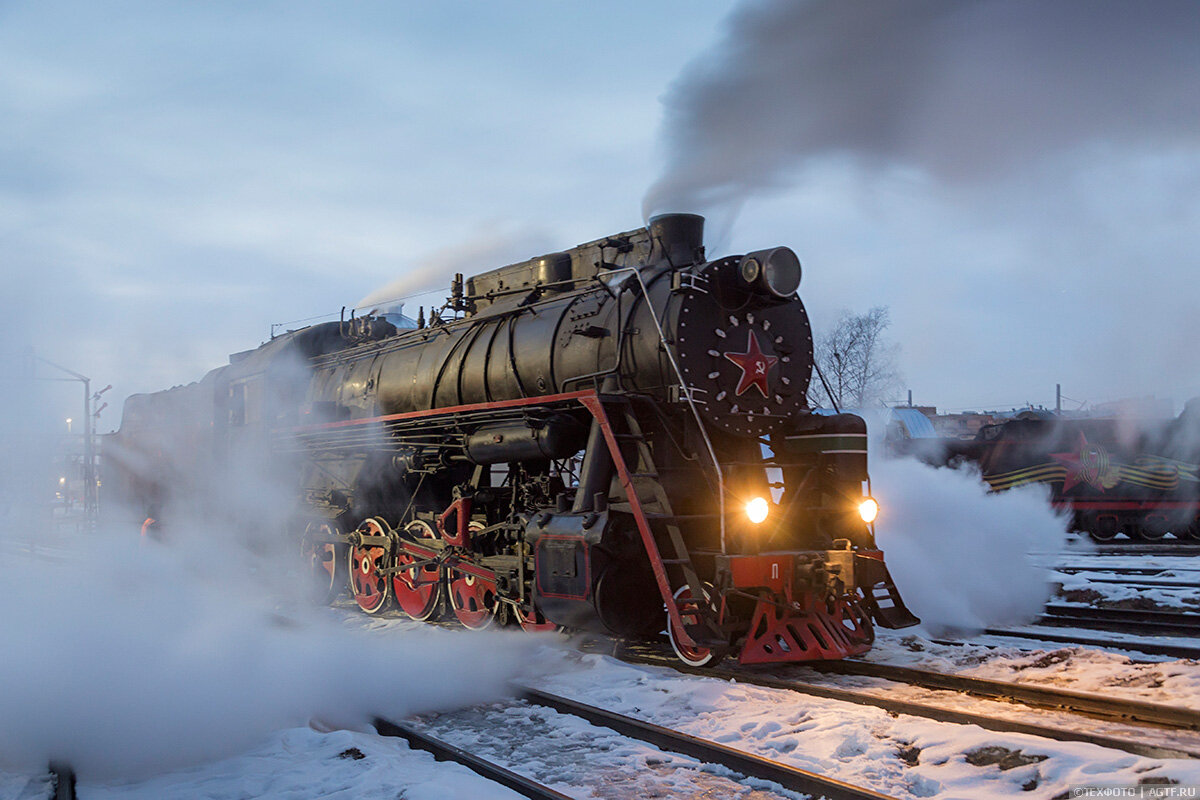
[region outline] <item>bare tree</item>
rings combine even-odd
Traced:
[[[888,306],[875,306],[864,314],[844,312],[831,331],[817,339],[814,358],[820,375],[810,386],[810,397],[814,405],[835,405],[840,408],[861,408],[880,402],[898,389],[901,380],[897,365],[898,346],[888,341],[883,334],[890,324]]]

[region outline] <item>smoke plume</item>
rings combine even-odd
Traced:
[[[398,301],[420,294],[447,291],[454,273],[475,274],[526,258],[545,247],[545,237],[530,230],[513,231],[485,231],[460,244],[439,249],[421,259],[421,265],[406,272],[396,279],[370,292],[359,301],[356,307],[360,309],[386,309],[394,307]]]
[[[948,184],[976,183],[1057,154],[1098,145],[1196,146],[1200,133],[1200,5],[1183,0],[1130,3],[1117,0],[918,0],[914,2],[751,0],[730,17],[723,40],[692,63],[665,96],[664,146],[669,155],[664,172],[644,198],[645,215],[667,211],[705,211],[732,214],[751,194],[788,184],[815,157],[842,156],[872,167],[915,169]]]

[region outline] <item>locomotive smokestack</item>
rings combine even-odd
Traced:
[[[651,262],[667,259],[674,267],[704,262],[703,239],[704,217],[695,214],[675,213],[651,217],[649,227],[652,241]]]

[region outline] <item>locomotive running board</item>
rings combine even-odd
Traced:
[[[349,428],[365,425],[416,420],[431,420],[469,412],[492,411],[538,405],[549,405],[577,401],[581,402],[588,397],[595,398],[598,394],[593,390],[579,390],[571,392],[451,406],[363,418],[302,425],[274,432],[282,432],[298,434]]]

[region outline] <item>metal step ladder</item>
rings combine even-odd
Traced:
[[[671,551],[662,550],[661,563],[668,568],[675,567],[682,573],[683,581],[690,590],[693,601],[689,610],[699,610],[703,604],[698,600],[704,596],[703,584],[696,570],[680,529],[680,521],[701,518],[712,519],[714,515],[676,515],[664,488],[647,439],[634,411],[632,402],[627,398],[605,398],[603,402],[613,426],[614,438],[619,442],[633,445],[635,457],[625,459],[629,469],[628,476],[632,482],[640,477],[642,486],[648,485],[651,491],[651,499],[643,500],[639,498],[645,518],[659,531],[665,531]],[[702,612],[699,617],[709,623],[703,626],[709,631],[706,639],[719,640],[717,621]],[[635,491],[640,487],[633,483],[630,490]],[[626,504],[613,504],[617,509]]]

